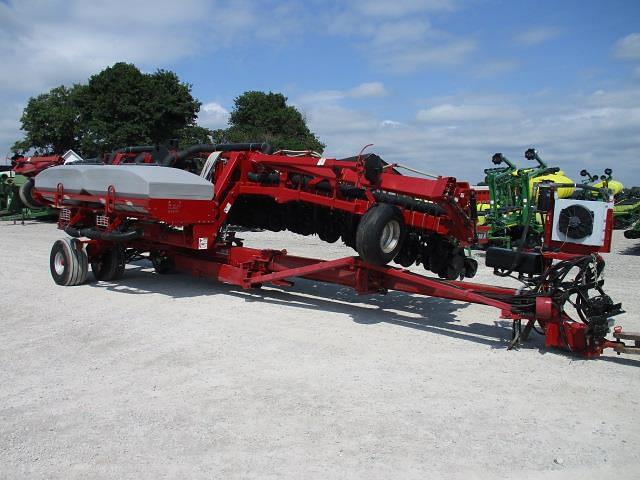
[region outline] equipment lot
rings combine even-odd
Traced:
[[[157,276],[148,265],[130,266],[122,281],[61,288],[53,283],[49,273],[49,252],[54,240],[65,235],[52,224],[0,224],[0,283],[2,292],[0,366],[0,478],[514,478],[637,478],[640,461],[640,404],[640,357],[619,357],[609,350],[599,359],[587,360],[544,348],[538,335],[518,351],[505,351],[511,327],[494,308],[391,292],[385,296],[358,296],[349,289],[300,280],[290,289],[267,287],[253,292],[179,274]],[[640,243],[615,232],[613,254],[606,254],[606,291],[629,312],[615,319],[627,330],[640,331]],[[285,248],[292,254],[328,259],[355,254],[351,249],[310,237],[265,232],[240,234],[248,247]],[[473,282],[503,283],[482,266]]]

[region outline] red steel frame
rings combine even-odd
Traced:
[[[473,192],[467,182],[457,182],[453,177],[443,177],[433,180],[400,175],[389,169],[382,173],[377,183],[373,184],[365,179],[363,162],[308,157],[292,157],[284,155],[272,155],[248,151],[234,151],[225,153],[213,180],[215,187],[213,199],[209,201],[191,200],[161,200],[119,196],[115,191],[113,199],[65,192],[64,185],[58,185],[57,191],[35,191],[43,200],[59,208],[71,199],[77,202],[95,203],[99,201],[107,205],[106,214],[110,215],[117,211],[135,211],[135,217],[155,223],[144,229],[144,237],[157,238],[160,222],[186,228],[179,236],[166,234],[168,244],[198,249],[200,238],[206,238],[210,249],[214,244],[219,230],[225,223],[232,205],[241,195],[261,195],[270,197],[279,203],[302,202],[351,213],[361,216],[376,202],[371,193],[373,189],[412,197],[439,205],[446,215],[438,216],[406,209],[402,210],[405,225],[419,230],[452,237],[464,246],[473,245],[475,238]],[[294,173],[315,177],[308,187],[326,180],[331,187],[330,194],[293,186],[290,178]],[[280,171],[279,185],[264,185],[248,179],[249,173],[265,172]],[[345,198],[339,194],[339,183],[365,188],[366,199]],[[71,223],[75,224],[92,209],[80,209],[79,214]],[[109,229],[118,227],[117,223]],[[191,241],[185,242],[187,236]]]
[[[466,247],[474,242],[475,230],[472,208],[473,191],[467,182],[458,182],[452,177],[440,177],[434,180],[399,175],[390,169],[382,173],[377,183],[373,184],[366,179],[362,162],[309,157],[292,157],[284,155],[270,155],[257,152],[228,152],[224,168],[216,171],[215,185],[233,185],[229,191],[217,188],[214,199],[219,205],[230,206],[239,195],[268,195],[280,203],[299,201],[362,215],[375,203],[370,189],[376,189],[420,199],[435,203],[445,210],[446,215],[441,217],[403,209],[405,224],[416,228],[454,237]],[[315,177],[309,186],[327,180],[331,187],[331,195],[325,195],[288,186],[291,175],[296,173]],[[267,186],[248,180],[248,172],[277,171],[281,172],[278,186]],[[341,198],[338,193],[339,182],[365,188],[366,200]],[[234,182],[230,181],[239,171],[239,178]],[[226,213],[223,208],[223,217],[226,221]]]
[[[28,177],[33,177],[47,168],[54,166],[64,164],[64,159],[60,156],[54,155],[52,156],[43,156],[19,157],[12,161],[13,169],[15,173]]]
[[[356,257],[346,257],[328,261],[288,255],[286,250],[266,250],[237,246],[229,242],[217,244],[215,248],[195,254],[191,251],[178,249],[165,245],[163,252],[171,257],[177,270],[199,277],[239,286],[246,289],[253,288],[269,283],[279,286],[290,286],[292,278],[302,278],[350,287],[362,294],[384,293],[391,290],[490,306],[500,310],[501,318],[511,320],[520,327],[522,321],[526,322],[525,332],[529,331],[537,321],[545,333],[545,346],[567,349],[589,358],[599,356],[605,348],[613,348],[618,351],[632,353],[634,349],[618,342],[606,340],[594,342],[589,339],[586,325],[571,319],[555,307],[550,297],[538,297],[534,311],[527,313],[519,312],[511,302],[517,297],[517,289],[469,282],[444,280],[420,275],[404,269],[369,264]],[[138,241],[130,245],[143,251],[157,249],[161,246],[154,242]],[[549,262],[556,258],[571,256],[548,254],[547,258]]]
[[[448,281],[419,275],[403,269],[367,264],[356,256],[326,261],[288,255],[285,251],[253,249],[234,244],[235,239],[221,239],[219,233],[235,200],[241,195],[252,194],[272,196],[277,202],[303,201],[363,215],[375,201],[367,188],[367,199],[343,199],[336,192],[338,182],[347,182],[356,186],[373,187],[434,202],[445,210],[446,216],[439,217],[417,212],[403,211],[404,219],[407,225],[454,236],[464,245],[472,244],[474,233],[473,220],[465,214],[472,206],[472,192],[468,184],[446,177],[430,180],[402,176],[390,171],[383,172],[377,185],[372,185],[363,177],[362,162],[262,154],[257,152],[227,152],[223,164],[215,171],[215,193],[212,200],[181,200],[126,198],[119,196],[112,186],[104,196],[98,196],[67,193],[61,183],[55,192],[36,191],[42,200],[64,209],[61,213],[59,227],[93,224],[97,215],[108,216],[110,223],[106,230],[114,231],[130,217],[136,217],[135,226],[142,233],[140,238],[128,242],[123,246],[142,252],[159,252],[172,259],[176,269],[199,276],[252,289],[263,284],[289,285],[292,278],[299,277],[353,287],[358,293],[378,293],[393,290],[491,306],[499,309],[502,318],[514,320],[514,327],[526,321],[525,336],[536,322],[544,329],[546,346],[566,348],[589,357],[598,356],[608,346],[624,352],[624,344],[603,339],[592,341],[587,333],[587,325],[572,320],[555,306],[551,297],[538,296],[534,309],[524,312],[515,305],[518,293],[515,289],[460,281]],[[293,172],[307,174],[317,181],[329,180],[333,193],[325,195],[290,187],[289,176]],[[281,172],[278,185],[267,186],[248,180],[248,172],[275,171]],[[113,244],[102,240],[84,240],[90,258]],[[545,261],[549,264],[555,259],[571,258],[585,251],[566,253],[545,253]]]
[[[28,177],[34,177],[42,171],[48,168],[64,164],[65,160],[61,155],[49,155],[47,156],[36,156],[26,157],[22,156],[18,157],[12,161],[13,171],[18,174]],[[109,164],[118,165],[130,163],[141,153],[119,152],[113,155],[113,157]],[[142,159],[141,163],[152,163],[153,160],[150,152],[142,152]]]

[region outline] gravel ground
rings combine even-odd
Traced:
[[[539,336],[518,351],[504,350],[511,329],[492,308],[393,292],[385,296],[357,296],[347,289],[300,280],[291,289],[265,288],[255,293],[183,275],[156,276],[146,265],[132,265],[118,284],[94,281],[78,287],[58,287],[50,278],[48,260],[51,243],[62,235],[53,224],[0,225],[0,286],[0,479],[314,478],[460,478],[639,478],[640,458],[639,358],[611,355],[588,361],[560,352],[544,350]],[[607,255],[607,291],[630,312],[617,319],[628,330],[639,330],[640,242],[627,240],[616,231],[615,253]],[[290,253],[327,258],[354,254],[347,248],[289,234],[243,233],[248,245],[288,249]],[[478,281],[497,282],[490,272],[481,270]]]

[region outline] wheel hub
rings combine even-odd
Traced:
[[[390,220],[385,226],[382,232],[380,240],[380,246],[381,250],[385,253],[389,253],[393,251],[397,246],[399,242],[401,229],[399,222],[396,220]]]
[[[61,252],[57,252],[54,259],[54,269],[57,275],[61,275],[64,273],[65,265],[64,256]]]

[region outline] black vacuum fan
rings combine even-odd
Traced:
[[[594,212],[585,207],[577,204],[575,205],[571,205],[560,211],[559,218],[559,230],[570,238],[575,239],[582,239],[592,234],[594,221]]]

